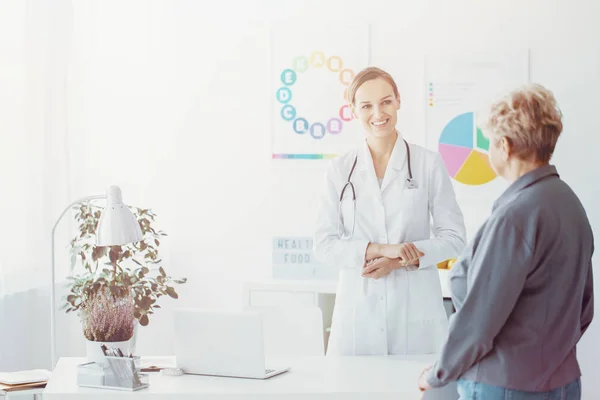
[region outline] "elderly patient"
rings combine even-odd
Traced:
[[[575,193],[559,176],[556,167],[549,163],[562,128],[561,115],[552,92],[539,85],[531,84],[513,92],[493,105],[484,129],[490,140],[489,160],[496,173],[510,183],[509,187],[494,203],[491,215],[479,230],[451,271],[451,289],[456,312],[451,318],[449,335],[438,360],[433,366],[425,370],[419,379],[421,389],[440,386],[457,379],[460,399],[581,399],[580,370],[576,356],[576,345],[592,321],[593,313],[593,281],[592,274],[593,234],[585,211]]]

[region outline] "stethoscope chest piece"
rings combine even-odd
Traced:
[[[405,185],[406,189],[416,189],[418,188],[418,184],[417,183],[414,179],[410,178],[407,178],[405,182]]]

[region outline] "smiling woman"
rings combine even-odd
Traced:
[[[361,122],[365,133],[370,135],[374,138],[383,139],[396,135],[397,112],[400,108],[400,95],[396,84],[391,76],[386,72],[378,68],[369,68],[360,72],[351,84],[348,91],[348,99],[353,113]],[[380,171],[382,172],[376,176],[381,177],[385,171]]]
[[[458,256],[465,243],[465,230],[462,214],[456,202],[452,185],[439,154],[406,142],[396,128],[400,99],[398,88],[391,76],[381,69],[372,67],[358,73],[349,87],[347,98],[352,112],[362,126],[366,140],[362,147],[332,160],[327,173],[314,241],[315,256],[323,263],[340,268],[338,288],[327,354],[348,355],[425,354],[438,352],[447,332],[447,319],[443,304],[436,263]],[[433,222],[434,238],[430,233],[430,218]]]

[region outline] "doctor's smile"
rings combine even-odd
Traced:
[[[378,121],[372,122],[372,126],[373,125],[377,127],[382,127],[386,125],[389,120],[390,119],[386,119],[382,121]]]

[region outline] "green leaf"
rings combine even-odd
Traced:
[[[148,316],[145,313],[139,320],[140,325],[145,326],[147,326],[149,322]]]
[[[151,306],[152,302],[150,298],[148,297],[144,297],[140,303],[140,308],[141,308],[145,310],[149,310]]]
[[[95,261],[96,261],[103,257],[107,254],[108,250],[108,248],[106,247],[94,246],[92,252],[92,260]]]
[[[160,305],[154,305],[153,308],[161,308]]]
[[[164,277],[166,277],[167,276],[162,266],[161,268],[160,266],[159,270],[160,274]]]
[[[178,295],[173,287],[167,286],[166,291],[168,295],[174,299],[178,299]]]
[[[120,248],[115,248],[118,246],[114,246],[113,248],[112,246],[109,252],[109,258],[111,262],[111,263],[116,264],[120,254]]]
[[[145,275],[149,273],[150,271],[147,267],[143,266],[142,269],[143,274]]]

